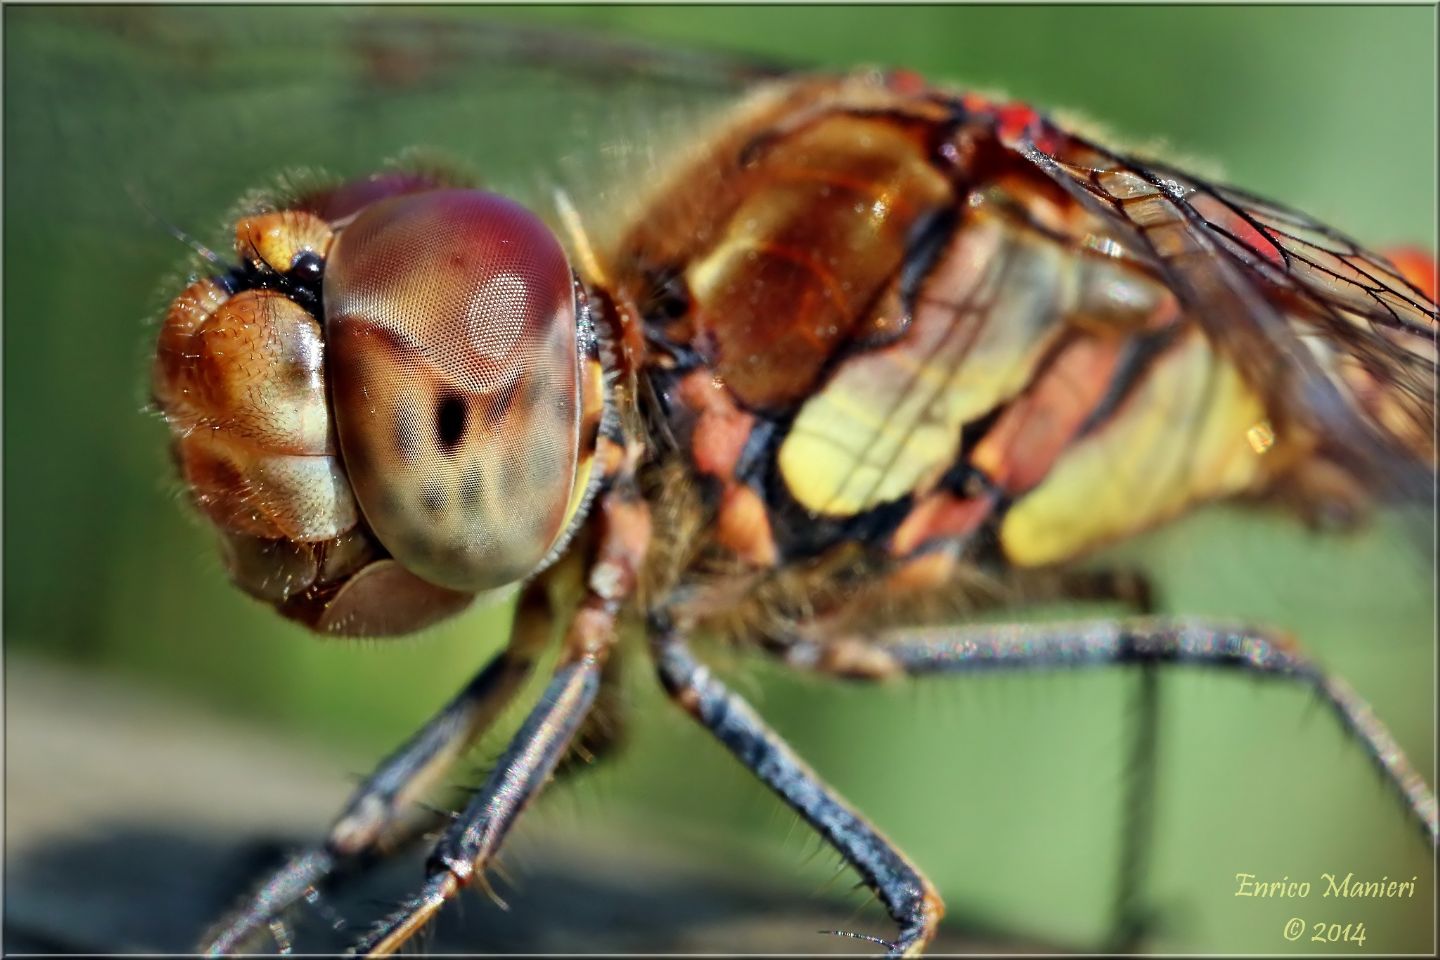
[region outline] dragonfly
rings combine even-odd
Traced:
[[[182,477],[221,536],[233,578],[287,616],[321,632],[373,636],[414,630],[473,605],[476,595],[521,593],[512,643],[354,794],[324,844],[298,856],[204,944],[214,952],[238,948],[344,861],[365,855],[510,698],[554,628],[564,632],[562,661],[508,753],[441,840],[422,891],[356,946],[369,954],[396,949],[466,884],[478,881],[519,811],[550,776],[598,695],[615,637],[627,625],[645,631],[665,690],[853,863],[897,922],[884,947],[914,953],[932,936],[942,907],[920,870],[803,763],[691,650],[691,637],[720,635],[764,650],[799,669],[865,682],[936,673],[1129,663],[1218,665],[1309,682],[1357,738],[1433,842],[1434,798],[1363,702],[1288,639],[1257,625],[1135,618],[1056,626],[956,628],[957,609],[1006,608],[1023,594],[1144,604],[1143,585],[1124,575],[1067,574],[1067,564],[1215,498],[1268,496],[1310,516],[1353,513],[1374,496],[1422,496],[1433,477],[1434,305],[1422,257],[1385,258],[1295,211],[1092,140],[1031,107],[953,89],[898,70],[811,77],[743,65],[724,78],[754,89],[664,166],[671,172],[614,234],[561,193],[542,220],[451,172],[409,165],[350,182],[293,185],[247,204],[233,259],[214,264],[175,300],[159,336],[154,393],[172,428]],[[465,285],[524,292],[519,300],[489,301],[484,332],[423,319],[369,324],[366,304],[395,301],[407,262],[427,283],[449,263]],[[524,249],[533,259],[502,273],[423,240],[445,230]],[[392,276],[388,244],[420,247]]]

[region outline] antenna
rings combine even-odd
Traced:
[[[130,198],[152,223],[157,225],[205,259],[218,267],[224,268],[228,265],[220,256],[167,219],[159,215],[145,199],[140,189],[133,183],[126,183],[126,191]]]

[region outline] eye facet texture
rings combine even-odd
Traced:
[[[465,592],[490,589],[520,580],[540,562],[561,533],[576,476],[580,421],[578,344],[572,274],[560,244],[539,219],[511,200],[476,190],[438,190],[388,199],[371,205],[340,233],[331,251],[325,278],[326,326],[336,427],[348,475],[363,512],[378,538],[405,567],[434,584]]]

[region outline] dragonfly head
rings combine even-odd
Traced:
[[[196,281],[173,302],[158,339],[155,395],[171,427],[182,477],[202,511],[221,530],[234,580],[316,630],[369,635],[408,632],[464,607],[475,594],[514,585],[545,565],[581,520],[603,395],[583,298],[560,243],[537,216],[496,194],[406,181],[398,188],[368,191],[349,185],[284,210],[243,218],[236,229],[241,265],[225,276]]]

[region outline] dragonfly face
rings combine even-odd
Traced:
[[[191,285],[171,306],[158,346],[154,390],[176,437],[177,460],[196,501],[223,533],[237,583],[322,631],[373,635],[418,628],[464,607],[475,592],[509,587],[552,558],[585,499],[603,395],[589,320],[561,244],[531,212],[500,196],[399,177],[379,177],[300,199],[293,209],[243,219],[237,229],[238,268]]]

